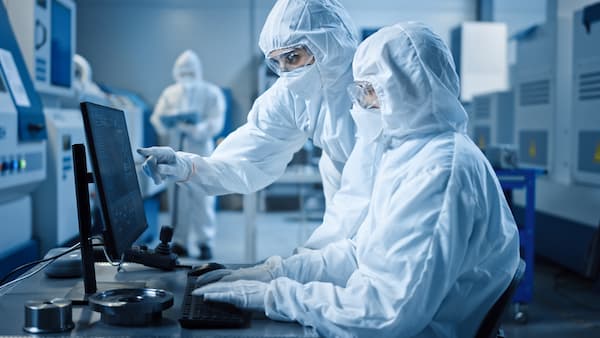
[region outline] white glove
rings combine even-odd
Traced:
[[[264,302],[265,294],[269,284],[258,281],[239,280],[234,282],[221,282],[210,284],[194,290],[191,294],[198,296],[203,294],[204,300],[229,303],[239,308],[260,311],[264,311],[265,307]]]
[[[155,184],[159,184],[164,180],[184,181],[190,178],[193,171],[193,164],[189,159],[176,153],[171,147],[151,147],[149,148],[145,148],[137,149],[137,152],[146,158],[146,159],[142,166],[145,173],[152,178]]]
[[[250,280],[255,281],[268,282],[279,277],[283,276],[282,259],[280,256],[272,256],[263,263],[249,268],[235,269],[237,270],[224,269],[214,270],[206,273],[198,277],[196,281],[196,287],[200,287],[217,281],[222,282],[231,282],[241,280]]]

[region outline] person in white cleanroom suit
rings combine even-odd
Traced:
[[[214,149],[213,139],[223,128],[225,117],[225,98],[220,88],[203,80],[201,63],[196,53],[190,50],[186,50],[177,58],[173,67],[173,76],[176,83],[167,87],[160,96],[150,120],[158,134],[163,138],[168,135],[169,143],[181,150],[208,157]],[[211,196],[200,190],[182,187],[176,190],[177,194],[174,213],[175,227],[173,241],[176,252],[182,255],[200,249],[200,259],[210,259],[212,255],[213,240],[216,232],[215,205],[215,197]],[[165,125],[161,117],[191,113],[196,119],[182,120],[171,126]]]
[[[104,105],[109,105],[109,101],[107,96],[93,80],[92,77],[92,69],[88,61],[82,56],[76,53],[73,57],[73,61],[75,69],[75,75],[73,83],[73,87],[77,96],[78,103],[82,101],[88,101]]]
[[[283,259],[274,256],[267,261],[268,273],[255,280],[222,281],[235,274],[224,270],[225,277],[220,281],[197,288],[193,293],[209,300],[233,303],[238,307],[262,310],[272,319],[297,321],[303,325],[314,326],[322,336],[391,337],[473,337],[487,311],[508,286],[519,263],[518,231],[492,167],[466,134],[467,116],[458,99],[459,83],[450,52],[441,39],[425,26],[418,23],[406,23],[383,28],[363,42],[358,49],[353,62],[355,82],[351,89],[356,101],[352,113],[357,125],[358,139],[343,174],[343,185],[349,180],[361,182],[370,172],[375,178],[369,185],[371,203],[355,238],[335,242],[322,249],[308,251]],[[200,277],[199,285],[219,278],[218,270]],[[255,267],[244,270],[250,276]]]
[[[178,181],[187,181],[187,185],[208,194],[247,193],[259,190],[273,182],[282,175],[293,154],[300,149],[309,138],[323,150],[319,164],[327,205],[340,185],[341,172],[355,143],[355,126],[350,114],[351,100],[345,88],[352,82],[351,62],[357,45],[356,32],[345,9],[335,0],[278,0],[267,18],[260,35],[259,44],[267,59],[267,64],[281,76],[272,86],[257,99],[248,115],[247,123],[228,136],[209,158],[191,154],[174,152],[165,148],[141,149],[140,153],[149,157],[145,163],[146,171],[157,181],[169,177]],[[322,231],[322,236],[315,241],[306,243],[305,247],[316,248],[329,241],[323,237],[344,238],[340,233]]]

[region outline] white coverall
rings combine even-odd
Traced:
[[[218,87],[203,80],[201,63],[197,55],[192,50],[187,50],[177,58],[173,68],[173,76],[176,83],[167,87],[160,96],[150,120],[155,129],[161,138],[168,137],[170,144],[177,149],[204,156],[209,156],[214,148],[213,138],[222,130],[225,118],[225,100],[222,90]],[[177,224],[172,224],[175,228],[173,242],[183,245],[191,252],[195,252],[202,243],[211,247],[216,232],[215,205],[215,197],[206,195],[203,191],[195,190],[182,186],[178,190],[176,216]],[[180,122],[171,128],[162,123],[161,116],[176,115],[190,113],[197,114],[196,123],[188,123]],[[179,144],[182,139],[184,144]]]
[[[270,89],[257,98],[247,118],[247,123],[229,135],[208,158],[188,153],[170,154],[164,150],[149,148],[141,151],[148,157],[147,164],[153,161],[158,165],[146,165],[147,173],[157,180],[170,176],[197,190],[210,195],[233,193],[250,193],[266,187],[282,175],[293,154],[300,149],[308,139],[323,150],[319,166],[327,204],[339,188],[341,173],[355,142],[355,126],[350,114],[351,102],[346,89],[352,81],[351,61],[357,45],[356,31],[345,9],[335,0],[278,0],[267,18],[260,36],[259,44],[266,57],[273,51],[302,45],[309,49],[315,60],[308,73],[294,78],[284,73]],[[329,243],[328,239],[322,238],[314,243]],[[310,248],[317,248],[309,242],[305,245]]]
[[[272,319],[297,321],[304,325],[315,327],[325,337],[435,337],[456,338],[473,337],[485,314],[510,283],[519,261],[518,231],[492,167],[466,134],[467,116],[458,99],[459,83],[450,52],[439,37],[422,24],[405,23],[383,28],[359,45],[353,64],[355,80],[371,82],[381,105],[380,110],[352,109],[357,123],[358,140],[344,170],[341,191],[357,187],[352,198],[362,198],[368,201],[355,238],[337,241],[319,250],[310,250],[287,258],[271,257],[264,265],[241,270],[247,276],[262,270],[255,280],[241,280],[209,284],[193,291],[210,300],[229,302],[241,307],[265,310],[266,315]],[[344,211],[352,208],[351,202],[337,193],[332,205],[343,219]],[[364,115],[378,113],[380,117],[375,123],[361,123],[376,120]]]

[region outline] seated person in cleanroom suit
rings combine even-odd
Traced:
[[[352,111],[359,138],[343,172],[341,192],[349,184],[363,184],[366,176],[373,175],[367,194],[370,201],[363,221],[352,239],[337,241],[321,249],[308,251],[284,259],[272,257],[263,264],[249,269],[212,271],[199,278],[199,285],[218,280],[193,291],[206,299],[232,303],[239,307],[260,310],[273,319],[295,321],[315,328],[322,336],[393,337],[473,337],[485,314],[510,283],[519,261],[518,231],[492,167],[466,134],[467,116],[458,99],[459,83],[450,52],[441,39],[424,25],[417,23],[403,23],[381,29],[362,43],[355,54],[353,68],[355,83],[349,89],[355,101]]]

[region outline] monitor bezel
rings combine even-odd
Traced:
[[[138,227],[133,234],[135,238],[128,243],[123,250],[119,250],[120,245],[117,245],[116,239],[114,235],[112,220],[108,209],[107,198],[104,187],[104,182],[102,177],[97,155],[92,128],[90,121],[90,111],[93,109],[101,109],[107,112],[111,112],[117,114],[121,114],[124,122],[126,124],[125,116],[123,111],[113,108],[89,102],[81,102],[80,106],[83,118],[85,132],[92,168],[93,175],[100,207],[103,224],[103,243],[107,252],[111,259],[116,260],[121,260],[126,251],[142,234],[148,227],[145,211],[143,215],[144,222],[143,227]],[[135,175],[136,186],[143,206],[143,200],[139,186],[137,175]],[[130,146],[128,129],[125,126],[125,130],[128,140],[127,146]]]

